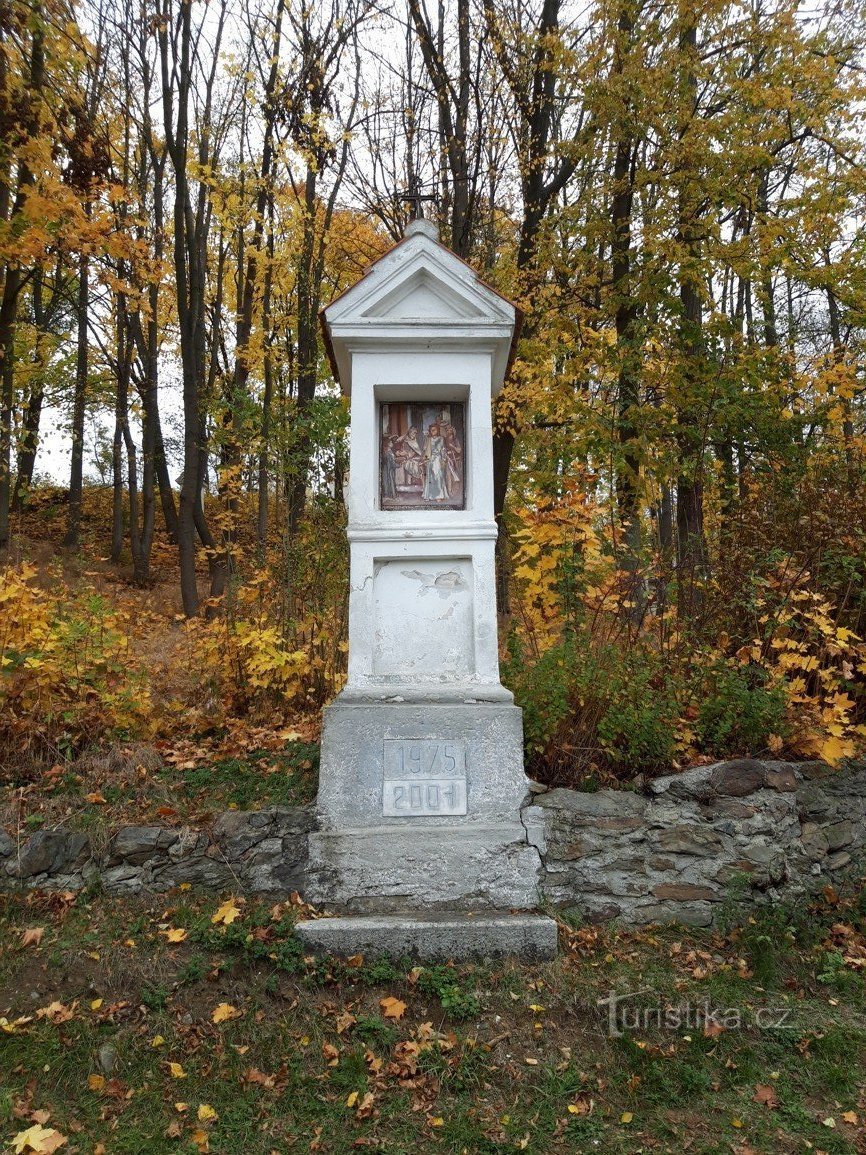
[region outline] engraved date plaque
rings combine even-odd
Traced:
[[[465,744],[461,741],[430,739],[384,739],[383,816],[434,816],[465,815],[467,811]]]

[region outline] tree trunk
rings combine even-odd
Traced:
[[[622,567],[627,576],[628,618],[638,624],[644,616],[645,593],[640,571],[642,536],[639,482],[641,470],[640,427],[637,419],[640,403],[641,366],[638,330],[639,307],[631,282],[632,210],[633,205],[635,141],[631,128],[633,117],[631,105],[627,102],[615,127],[616,138],[611,209],[611,263],[617,351],[619,361],[617,418],[620,461],[616,481],[618,511],[623,534]],[[631,5],[620,9],[613,75],[622,78],[626,55],[630,51],[634,25]]]
[[[697,90],[694,62],[697,51],[697,28],[692,10],[684,2],[681,8],[680,52],[682,77],[679,140],[681,156],[678,202],[678,238],[680,249],[679,391],[675,435],[679,460],[676,513],[678,614],[683,619],[694,617],[702,603],[702,584],[706,566],[706,555],[703,522],[703,462],[704,442],[699,403],[703,381],[703,344],[701,288],[698,270],[700,251],[699,217],[700,193],[692,142],[687,139],[693,128]]]
[[[83,453],[89,365],[89,257],[83,252],[79,259],[78,273],[79,277],[77,300],[77,345],[76,370],[73,405],[71,458],[67,528],[63,543],[67,548],[75,548],[79,545],[83,492]]]

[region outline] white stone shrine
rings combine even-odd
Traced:
[[[338,951],[373,950],[426,956],[516,953],[544,958],[555,951],[555,924],[539,915],[515,914],[537,907],[540,858],[520,818],[529,785],[523,770],[522,716],[499,677],[495,588],[491,400],[503,386],[518,320],[516,307],[481,281],[471,269],[440,243],[433,223],[416,219],[401,242],[372,266],[362,279],[323,310],[323,327],[335,375],[350,398],[351,440],[348,498],[350,560],[348,684],[324,714],[317,831],[310,836],[310,900],[347,916],[301,923],[298,931],[311,945]]]

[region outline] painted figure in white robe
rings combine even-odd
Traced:
[[[424,484],[423,495],[426,500],[445,500],[449,499],[447,451],[444,438],[441,434],[439,425],[434,423],[429,428],[425,448],[426,470]]]

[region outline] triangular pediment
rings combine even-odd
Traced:
[[[360,280],[332,301],[321,313],[326,346],[335,375],[346,392],[351,392],[352,351],[362,342],[366,348],[392,349],[421,341],[435,341],[440,349],[476,348],[482,339],[492,351],[491,381],[494,394],[501,386],[512,349],[512,338],[520,316],[517,307],[480,279],[473,269],[438,241],[435,227],[429,221],[417,220],[408,225],[404,239],[377,260]]]
[[[475,302],[432,274],[429,269],[422,267],[376,299],[363,310],[362,315],[366,318],[383,320],[458,321],[477,318],[485,315],[485,311]]]
[[[403,324],[407,322],[439,324],[446,323],[514,323],[515,307],[479,279],[472,269],[443,246],[425,235],[416,233],[399,244],[376,263],[361,280],[330,304],[324,311],[329,324]]]

